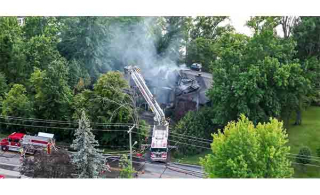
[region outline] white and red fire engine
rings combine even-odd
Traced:
[[[17,133],[15,132],[11,134],[6,138],[1,140],[0,144],[2,151],[18,151],[18,152],[22,151],[25,153],[33,154],[37,151],[41,151],[45,150],[49,153],[50,153],[55,144],[54,139],[54,135],[52,134],[39,132],[37,136],[33,136],[27,135],[23,133]]]
[[[166,120],[165,115],[155,98],[152,94],[147,86],[143,77],[140,72],[139,68],[135,66],[125,66],[125,73],[130,75],[132,79],[135,83],[144,98],[148,104],[151,110],[155,114],[154,118],[155,124],[153,128],[152,138],[150,150],[151,158],[152,161],[160,161],[167,162],[168,147],[169,125],[168,121]]]

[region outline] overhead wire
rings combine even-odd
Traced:
[[[26,121],[38,123],[58,124],[65,124],[69,125],[73,124],[76,125],[80,123],[77,121],[69,121],[51,120],[39,119],[31,118],[13,117],[6,117],[0,116],[1,119],[10,120]],[[90,124],[93,126],[131,126],[134,124],[132,123],[97,123],[91,122]]]

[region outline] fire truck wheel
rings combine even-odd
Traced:
[[[8,146],[2,146],[1,149],[3,151],[8,151],[9,147],[8,149]]]

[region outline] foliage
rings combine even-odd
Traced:
[[[8,89],[7,80],[4,74],[0,72],[0,96],[6,95],[4,94],[6,93]]]
[[[136,172],[132,166],[131,165],[127,155],[125,154],[124,153],[121,157],[120,162],[119,164],[121,169],[119,177],[122,178],[133,178],[133,174]]]
[[[225,124],[229,121],[234,120],[242,113],[246,114],[256,125],[259,122],[267,121],[269,117],[274,117],[281,118],[288,121],[292,112],[299,109],[303,98],[311,88],[310,81],[305,75],[301,66],[297,61],[292,59],[295,53],[294,49],[295,43],[290,39],[283,40],[275,36],[271,30],[265,30],[257,33],[251,38],[238,34],[226,34],[220,38],[216,44],[216,50],[219,58],[212,63],[212,67],[214,82],[213,87],[207,92],[217,113],[215,122]]]
[[[302,147],[299,151],[298,156],[297,154],[296,161],[297,163],[308,164],[311,162],[311,149],[309,147],[306,146]]]
[[[204,139],[210,139],[212,133],[216,132],[218,128],[217,124],[213,123],[213,119],[215,115],[210,108],[205,107],[196,112],[189,111],[176,125],[173,130],[173,133],[180,134],[182,135],[181,137],[174,134],[170,134],[171,138],[169,139],[177,141],[177,142],[172,141],[172,145],[178,146],[177,153],[175,154],[182,155],[186,155],[197,154],[202,152],[206,150],[205,148],[209,148],[210,142],[203,140],[197,140],[190,138],[185,137],[181,138],[183,135],[188,136],[196,137],[200,137]],[[193,144],[191,145],[180,144],[179,142],[185,143],[187,142]],[[192,145],[196,145],[201,147],[196,147],[192,146]]]
[[[241,117],[237,122],[230,122],[224,129],[224,133],[220,132],[213,135],[213,142],[211,145],[212,153],[201,159],[201,163],[209,177],[230,178],[284,178],[291,177],[293,173],[293,169],[291,167],[291,163],[286,154],[289,153],[290,149],[286,144],[288,142],[287,135],[284,131],[282,123],[275,119],[270,119],[270,122],[261,124],[261,122],[256,126],[243,115]]]
[[[316,149],[317,156],[320,157],[320,147]]]
[[[103,45],[105,44],[108,37],[107,30],[107,25],[104,23],[107,22],[109,18],[105,17],[64,17],[59,20],[64,24],[61,30],[61,42],[59,42],[58,47],[60,52],[66,59],[70,61],[74,59],[81,63],[90,75],[92,81],[96,81],[100,75],[101,69],[103,65],[103,59],[107,53],[104,49]]]
[[[37,16],[35,17],[25,17],[25,23],[22,28],[23,32],[24,32],[24,36],[26,39],[30,39],[33,37],[41,36],[43,35],[51,37],[54,37],[56,40],[60,29],[60,24],[56,17],[45,17]]]
[[[191,41],[190,42],[188,46],[188,53],[186,61],[187,64],[190,65],[194,63],[198,63],[202,64],[202,68],[204,72],[209,72],[209,67],[212,61],[216,60],[216,56],[214,52],[214,44],[213,40],[207,39],[200,37]]]
[[[122,77],[121,72],[115,72],[109,71],[109,72],[101,76],[95,85],[93,91],[89,90],[85,90],[81,93],[77,94],[74,98],[73,108],[75,109],[74,118],[78,118],[81,110],[84,109],[92,121],[98,123],[125,123],[132,122],[133,120],[132,102],[128,94],[127,95],[124,91],[128,86],[126,81]],[[99,132],[98,134],[103,144],[118,143],[123,143],[127,139],[127,135],[121,132],[117,133]],[[105,127],[110,129],[112,127]]]
[[[7,116],[27,117],[33,116],[32,115],[32,105],[29,99],[26,94],[26,90],[24,86],[20,84],[14,84],[6,96],[2,103],[2,115]]]
[[[221,36],[225,33],[230,32],[234,30],[230,25],[226,25],[222,26],[221,23],[227,20],[229,18],[224,16],[219,16],[209,17],[199,16],[194,19],[189,31],[190,37],[187,43],[186,48],[186,64],[190,66],[193,63],[198,63],[202,64],[203,71],[208,72],[210,71],[209,65],[216,59],[216,54],[214,50],[215,41]]]
[[[16,17],[0,17],[0,71],[4,73],[8,80],[8,83],[22,83],[27,75],[25,74],[26,68],[26,57],[24,53],[24,43],[23,43],[21,27],[18,24]]]
[[[105,169],[105,160],[102,155],[102,151],[95,148],[99,146],[97,139],[95,141],[95,136],[92,134],[89,120],[86,116],[83,110],[81,118],[79,121],[79,126],[75,133],[75,138],[71,147],[77,151],[72,157],[73,163],[77,166],[79,173],[79,178],[97,178],[100,173]]]
[[[39,69],[35,69],[34,73],[31,76],[30,81],[34,96],[35,115],[39,118],[42,118],[56,120],[65,120],[70,118],[71,114],[70,108],[72,99],[72,93],[70,88],[67,83],[66,77],[68,76],[68,70],[66,66],[66,62],[63,60],[58,61],[54,61],[49,64],[47,70],[42,71]]]
[[[300,22],[294,27],[293,32],[293,38],[296,40],[297,44],[297,57],[302,60],[307,59],[311,57],[317,57],[319,60],[320,42],[320,18],[318,17],[300,17]]]
[[[0,112],[3,112],[1,111],[2,107],[2,103],[3,99],[4,98],[6,93],[8,89],[7,81],[4,74],[0,72],[0,108],[1,106]]]
[[[221,26],[221,23],[229,19],[228,17],[224,16],[199,16],[195,18],[193,22],[195,23],[192,29],[191,28],[190,36],[193,40],[201,37],[202,38],[210,40],[214,40],[225,32],[234,30],[233,29],[233,27],[229,25]]]
[[[61,149],[57,150],[59,151],[52,150],[51,154],[47,154],[47,153],[43,151],[39,152],[34,155],[34,158],[26,158],[24,159],[21,167],[20,170],[21,175],[23,175],[34,178],[72,178],[74,173],[75,173],[75,168],[71,161],[70,155],[69,155],[68,151]]]

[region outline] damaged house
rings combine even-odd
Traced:
[[[153,70],[146,73],[142,72],[145,80],[151,92],[155,97],[157,101],[164,111],[168,117],[174,115],[175,120],[178,120],[184,116],[188,111],[193,110],[198,110],[200,107],[209,103],[209,99],[206,95],[207,90],[211,87],[212,83],[212,74],[188,69],[184,68],[166,69],[162,68],[163,69]],[[148,110],[148,106],[141,95],[137,100],[138,106],[146,109],[144,110]],[[133,80],[130,84],[132,88],[136,88]]]

